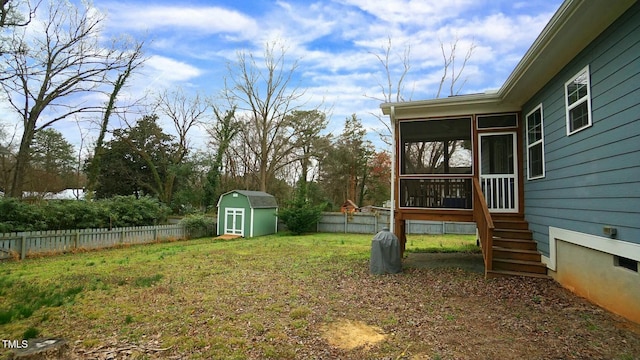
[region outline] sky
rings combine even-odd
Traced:
[[[435,98],[442,75],[443,63],[441,44],[448,50],[457,41],[457,68],[472,45],[473,51],[458,84],[463,84],[460,94],[475,93],[498,89],[506,79],[561,4],[561,0],[516,1],[512,0],[318,0],[258,1],[236,0],[207,1],[201,0],[174,1],[156,0],[93,0],[93,6],[106,13],[105,36],[129,35],[145,41],[147,60],[142,70],[130,82],[126,92],[132,97],[150,91],[181,88],[187,93],[198,93],[218,99],[230,64],[236,62],[239,51],[261,58],[266,44],[276,42],[286,49],[285,56],[288,62],[298,61],[293,85],[304,91],[301,109],[319,108],[329,115],[330,121],[327,131],[336,134],[341,133],[346,118],[356,114],[369,132],[369,138],[380,148],[384,148],[375,131],[384,131],[384,126],[378,118],[382,116],[379,106],[384,98],[380,85],[386,83],[387,74],[378,57],[383,56],[391,41],[389,64],[392,82],[396,84],[403,70],[403,57],[409,60],[410,69],[404,81],[404,100],[419,100]],[[75,145],[79,145],[79,132],[77,123],[69,121],[55,125]],[[201,129],[194,137],[196,146],[205,147],[207,138]]]

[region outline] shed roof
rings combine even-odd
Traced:
[[[358,207],[352,200],[348,199],[342,204],[341,208],[342,207],[348,207],[350,206],[356,209],[358,209]]]
[[[249,202],[251,208],[278,208],[277,202],[274,196],[265,192],[260,191],[238,190],[233,190],[221,195],[220,200],[224,196],[231,193],[237,193],[246,196]],[[221,204],[219,199],[218,206]]]

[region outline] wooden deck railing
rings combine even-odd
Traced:
[[[493,236],[494,224],[479,182],[477,178],[473,178],[473,216],[477,226],[485,265],[485,276],[492,268],[492,258]]]

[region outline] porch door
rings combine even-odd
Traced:
[[[518,196],[516,132],[508,132],[506,133],[494,133],[480,134],[480,154],[479,152],[480,170],[479,179],[489,210],[493,212],[518,212]]]
[[[244,208],[225,208],[225,223],[224,234],[228,234],[244,236]]]

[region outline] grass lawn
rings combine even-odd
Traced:
[[[24,337],[61,337],[71,344],[72,358],[102,358],[110,354],[122,358],[256,359],[525,359],[570,358],[635,359],[640,353],[640,332],[637,327],[574,296],[549,280],[512,279],[485,280],[482,275],[455,269],[406,269],[398,275],[373,276],[368,273],[368,261],[372,235],[334,234],[312,234],[296,237],[279,235],[228,241],[197,240],[139,246],[0,263],[0,339],[18,340]],[[478,251],[474,236],[411,236],[406,244],[409,251]],[[0,348],[0,359],[7,355],[9,350]]]
[[[449,253],[452,252],[475,253],[481,253],[481,248],[476,245],[476,235],[456,235],[452,234],[440,235],[407,235],[406,251],[411,252]]]

